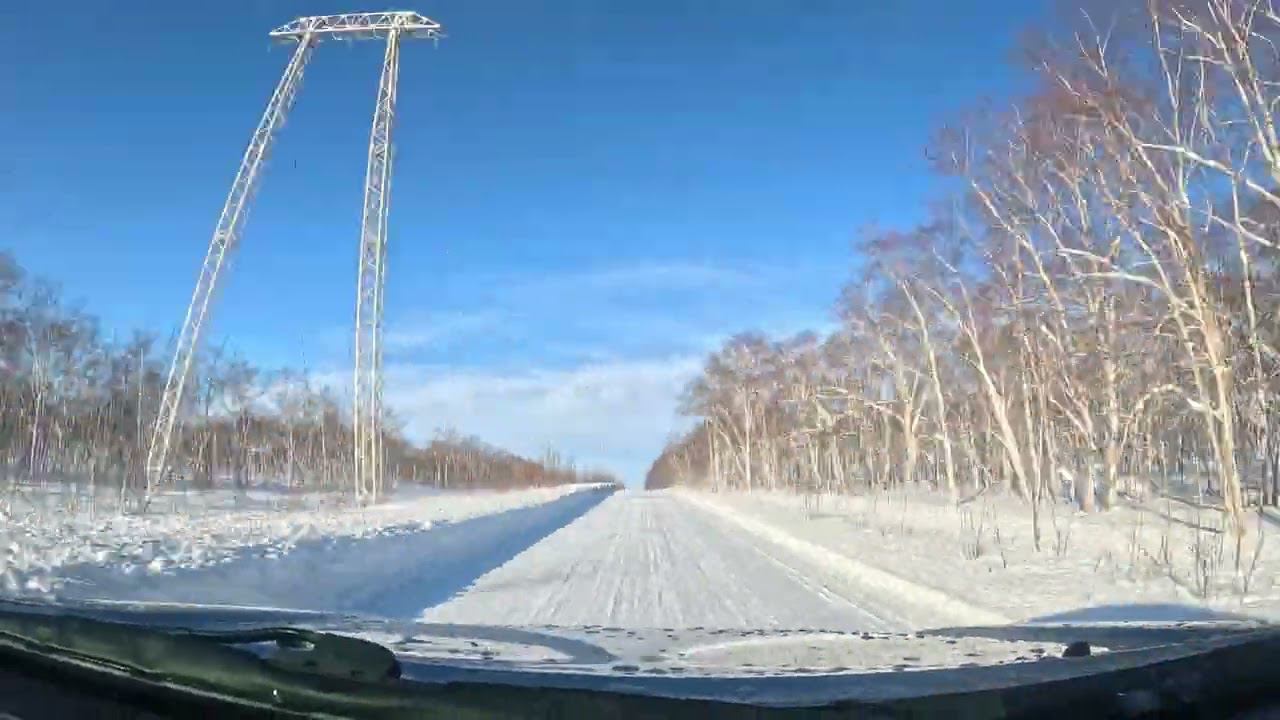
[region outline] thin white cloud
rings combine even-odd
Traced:
[[[536,291],[552,288],[600,291],[642,289],[647,290],[678,287],[704,288],[747,285],[757,280],[756,272],[748,269],[719,266],[706,263],[674,262],[656,262],[592,269],[580,272],[563,273],[543,278],[527,284],[519,289]]]
[[[628,291],[660,292],[664,290],[746,288],[760,283],[777,269],[770,267],[670,260],[666,261],[647,261],[573,269],[559,269],[547,271],[475,271],[449,276],[445,285],[456,299],[470,294],[472,288],[483,289],[484,294],[499,302],[552,300],[568,296],[576,298],[582,295],[609,297]]]
[[[549,446],[576,459],[580,465],[607,468],[636,483],[677,422],[676,403],[681,390],[701,366],[702,357],[683,356],[662,360],[628,360],[582,365],[568,370],[532,370],[520,373],[487,372],[479,370],[450,371],[437,366],[401,365],[387,368],[387,401],[406,425],[407,433],[422,440],[446,425],[522,455],[538,456]]]
[[[502,327],[506,315],[495,307],[471,311],[430,313],[425,317],[411,319],[388,329],[385,338],[386,348],[391,351],[402,351],[457,342],[480,333],[494,331]]]

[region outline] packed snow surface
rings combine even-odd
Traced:
[[[903,629],[922,622],[974,620],[935,612],[938,608],[917,608],[881,588],[860,583],[855,574],[840,571],[751,532],[746,532],[679,494],[634,492],[617,494],[568,527],[563,528],[502,567],[484,576],[465,593],[424,613],[423,620],[439,622],[657,627]]]

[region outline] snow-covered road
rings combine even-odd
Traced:
[[[597,625],[630,628],[741,628],[906,629],[907,623],[893,611],[894,598],[878,595],[769,541],[749,534],[675,494],[624,492],[615,495],[474,583],[467,591],[426,611],[422,617],[428,621],[494,624]]]
[[[964,621],[907,584],[889,583],[847,558],[801,546],[751,526],[717,502],[680,493],[586,489],[546,501],[450,522],[385,526],[367,535],[326,535],[288,545],[264,544],[243,547],[212,565],[151,571],[136,565],[80,563],[62,568],[59,595],[67,599],[97,599],[230,605],[325,611],[433,622],[488,625],[547,625],[642,629],[739,629],[904,630]]]

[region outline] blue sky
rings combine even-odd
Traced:
[[[635,482],[674,427],[674,398],[709,349],[743,328],[782,333],[830,325],[832,300],[855,262],[849,243],[866,224],[909,225],[939,191],[924,162],[923,146],[936,124],[978,98],[1007,96],[1020,80],[1006,59],[1017,30],[1043,10],[1038,0],[872,1],[840,0],[553,1],[435,0],[412,7],[445,25],[446,40],[406,44],[402,54],[388,284],[388,397],[417,437],[447,424],[526,454],[553,444],[587,464],[608,466]],[[0,114],[0,222],[4,244],[32,271],[57,281],[114,329],[171,332],[178,322],[240,153],[288,57],[288,48],[269,44],[266,32],[296,16],[351,11],[349,2],[264,0],[207,4],[70,0],[59,5],[57,40],[31,29],[49,18],[36,4],[0,7],[0,90],[15,101]],[[321,45],[307,69],[299,100],[280,136],[217,310],[212,337],[267,365],[300,365],[341,378],[349,356],[360,205],[367,137],[382,49],[378,42]]]

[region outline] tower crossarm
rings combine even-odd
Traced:
[[[301,17],[270,32],[272,38],[288,41],[308,35],[317,40],[327,37],[350,39],[386,38],[392,29],[396,29],[401,38],[423,38],[436,39],[442,36],[442,25],[413,11],[380,12]]]

